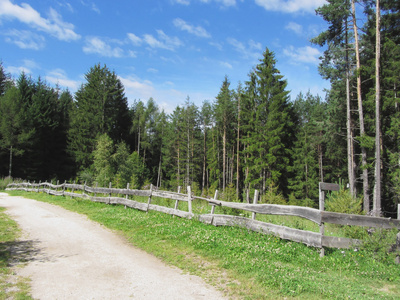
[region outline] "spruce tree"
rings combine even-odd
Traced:
[[[106,66],[102,67],[98,64],[91,68],[85,76],[86,83],[81,86],[75,95],[74,107],[71,116],[71,126],[68,134],[70,146],[70,150],[73,154],[76,162],[81,170],[90,166],[93,160],[92,153],[95,147],[97,135],[106,134],[111,138],[114,143],[118,143],[126,139],[129,132],[131,122],[128,108],[123,86],[115,73],[110,71]]]
[[[263,54],[263,58],[250,74],[250,79],[246,84],[247,95],[245,98],[246,103],[243,107],[248,111],[243,111],[243,115],[246,115],[245,124],[246,131],[244,141],[246,145],[245,151],[245,155],[248,155],[246,164],[249,169],[248,183],[251,183],[253,187],[260,188],[263,194],[268,186],[273,185],[278,186],[280,191],[287,195],[288,191],[288,181],[289,175],[288,166],[290,165],[291,151],[293,145],[295,118],[292,105],[289,101],[289,93],[286,89],[287,83],[276,67],[276,62],[274,53],[267,48]]]
[[[227,184],[227,180],[228,170],[227,166],[228,158],[228,151],[231,147],[231,142],[234,142],[233,132],[235,106],[233,101],[232,92],[229,88],[230,83],[226,75],[222,85],[220,91],[218,95],[214,106],[215,112],[216,125],[221,136],[222,142],[222,190],[224,191]]]

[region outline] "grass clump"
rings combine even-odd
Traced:
[[[7,216],[4,212],[5,208],[0,207],[0,299],[32,299],[29,295],[29,286],[26,279],[15,276],[9,264],[12,259],[12,255],[10,249],[15,242],[19,235],[19,229],[16,223]]]
[[[199,275],[218,287],[235,299],[380,299],[400,299],[400,277],[399,266],[389,259],[384,260],[378,259],[368,249],[352,250],[325,249],[326,257],[320,258],[318,249],[293,242],[282,240],[272,235],[264,235],[236,227],[215,227],[193,220],[183,219],[152,211],[147,213],[118,206],[108,205],[81,200],[50,196],[43,194],[11,192],[12,195],[20,195],[56,204],[77,212],[86,214],[89,218],[121,233],[133,244],[161,258],[168,263],[179,267],[191,273]]]

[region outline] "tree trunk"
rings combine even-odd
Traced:
[[[376,107],[376,119],[375,148],[375,183],[373,205],[373,212],[376,217],[381,215],[381,153],[381,148],[380,131],[381,127],[380,122],[380,42],[380,0],[377,0],[376,3],[376,75],[375,73],[376,81],[375,103]]]
[[[356,66],[357,82],[357,91],[358,107],[359,115],[360,131],[360,135],[362,138],[365,134],[364,120],[363,111],[362,97],[361,90],[361,75],[360,70],[361,70],[359,49],[358,30],[356,20],[355,0],[352,0],[352,10],[353,26],[355,41]],[[361,144],[362,160],[362,178],[363,182],[364,210],[366,213],[369,212],[370,203],[369,194],[368,170],[367,165],[367,152],[365,148]],[[354,196],[356,196],[356,192],[354,189]]]
[[[10,152],[9,167],[9,176],[11,179],[12,173],[12,156],[13,148],[14,147],[10,146]]]
[[[236,151],[237,153],[236,172],[236,187],[237,199],[239,199],[239,195],[240,191],[239,187],[240,173],[239,175],[240,161],[240,114],[241,110],[240,105],[240,96],[239,94],[238,101],[238,118],[237,137],[237,147]]]
[[[203,123],[204,130],[203,151],[203,164],[202,181],[202,193],[204,193],[205,186],[206,168],[206,144],[207,138],[206,140],[207,135],[207,131],[205,123]]]
[[[222,183],[223,191],[225,191],[226,181],[226,120],[224,120],[223,138],[223,179],[222,177],[223,182]]]

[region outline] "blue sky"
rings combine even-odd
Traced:
[[[286,80],[293,100],[299,92],[310,92],[325,97],[324,89],[330,86],[318,73],[318,62],[323,50],[308,41],[328,27],[322,19],[315,14],[315,8],[324,4],[324,0],[127,0],[69,0],[51,0],[23,1],[0,0],[0,58],[5,69],[16,79],[22,70],[36,80],[39,76],[52,86],[58,85],[74,92],[85,82],[84,76],[95,63],[105,64],[120,77],[130,104],[136,99],[146,101],[152,96],[160,107],[170,113],[178,105],[183,104],[187,96],[199,106],[206,100],[214,101],[226,74],[229,78],[232,88],[236,88],[239,81],[243,83],[248,79],[248,74],[257,63],[266,47],[274,52],[278,68]]]

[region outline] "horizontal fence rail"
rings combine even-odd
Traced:
[[[264,204],[252,204],[222,201],[217,199],[217,191],[213,199],[193,196],[188,186],[188,194],[157,190],[150,186],[150,190],[141,190],[129,189],[129,184],[126,189],[111,188],[99,187],[90,187],[85,184],[65,183],[56,185],[48,182],[36,183],[24,182],[20,183],[10,183],[5,190],[21,190],[29,192],[43,192],[53,195],[87,199],[94,202],[101,202],[107,204],[116,204],[144,211],[152,210],[188,219],[195,217],[192,211],[192,200],[206,201],[211,207],[211,213],[196,215],[199,221],[216,226],[239,226],[247,229],[265,234],[273,234],[281,238],[320,248],[326,247],[337,248],[349,248],[363,242],[359,240],[341,237],[327,236],[320,232],[313,232],[269,223],[256,220],[255,214],[293,216],[300,217],[311,221],[320,226],[325,223],[344,225],[352,225],[377,228],[396,228],[400,230],[400,220],[368,216],[337,213],[305,207],[286,205]],[[241,216],[214,214],[216,206],[236,209],[253,213],[253,218],[249,218]],[[153,197],[176,200],[174,208],[151,204]],[[147,203],[128,199],[128,196],[137,196],[148,197]],[[179,210],[178,205],[180,201],[188,203],[188,211]],[[257,203],[256,196],[254,202]]]

